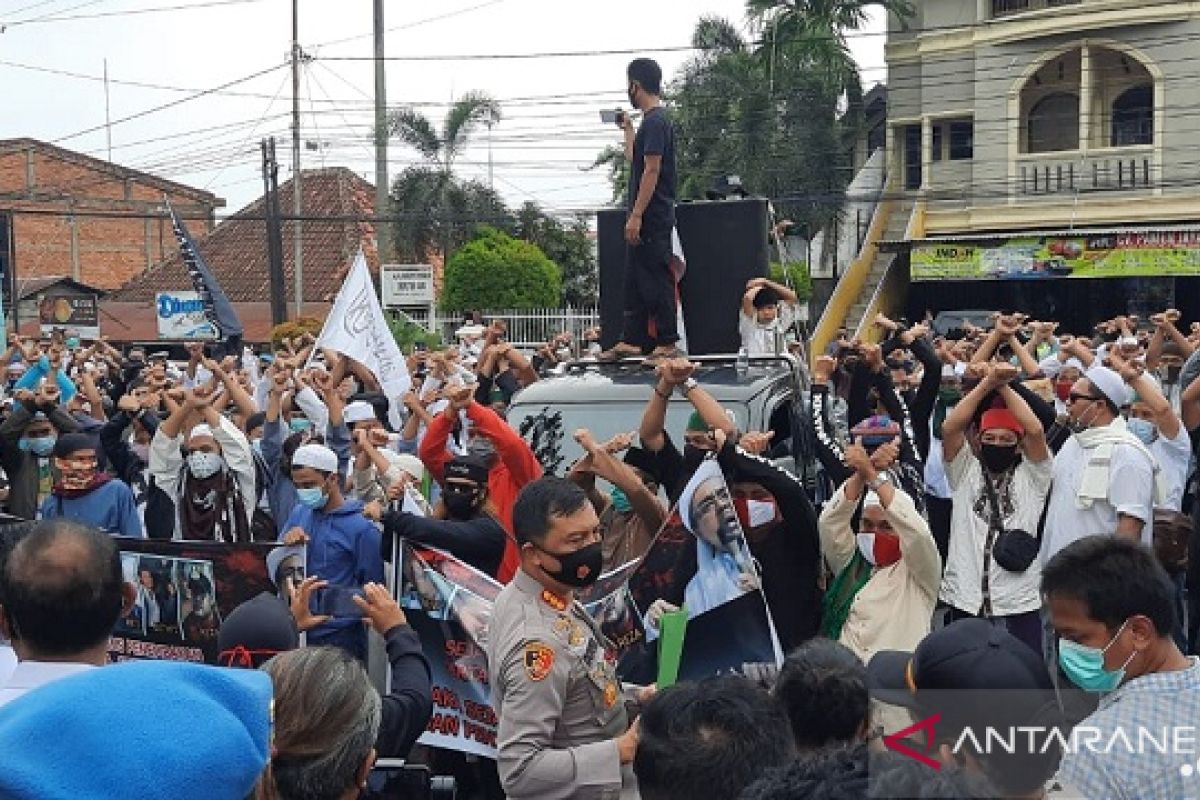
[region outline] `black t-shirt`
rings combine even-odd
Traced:
[[[631,211],[635,205],[645,167],[646,156],[662,155],[662,164],[655,191],[643,215],[642,228],[642,238],[659,234],[669,234],[675,223],[676,178],[674,129],[665,108],[661,106],[646,112],[636,136],[628,190],[627,209]]]

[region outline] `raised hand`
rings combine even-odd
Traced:
[[[310,609],[312,596],[314,592],[328,586],[328,582],[321,579],[314,575],[306,577],[299,585],[294,587],[290,602],[290,609],[299,631],[304,632],[311,630],[333,619],[328,615],[313,615]]]
[[[900,447],[898,440],[894,439],[880,446],[870,455],[870,464],[878,471],[883,471],[889,468],[899,460],[900,452]]]
[[[384,586],[376,583],[367,583],[363,588],[364,597],[354,596],[354,602],[363,612],[371,627],[375,629],[380,635],[384,635],[394,627],[407,624],[407,620],[402,610]]]
[[[751,432],[743,434],[738,443],[742,450],[754,455],[760,455],[767,451],[775,434],[774,430],[763,432]]]
[[[698,366],[684,358],[678,358],[666,361],[659,365],[656,372],[662,379],[673,386],[680,385],[693,375]]]

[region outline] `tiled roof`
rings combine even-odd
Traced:
[[[329,303],[336,295],[360,246],[364,249],[371,271],[377,275],[379,263],[373,222],[365,221],[374,216],[375,187],[345,167],[303,171],[301,180],[304,301]],[[221,223],[207,236],[197,239],[197,245],[231,302],[269,302],[270,296],[264,199],[260,198]],[[153,302],[157,292],[188,290],[193,286],[178,254],[132,279],[108,298],[114,302]],[[286,301],[294,301],[294,222],[284,222],[282,235]],[[290,180],[279,187],[281,214],[290,216],[292,208],[292,184]]]
[[[172,194],[194,198],[199,204],[210,207],[224,207],[224,201],[207,191],[156,176],[149,173],[123,166],[79,152],[60,147],[50,143],[27,137],[0,140],[0,153],[17,152],[28,149],[38,151],[57,159],[77,164],[84,167],[117,176],[123,179],[130,178],[147,186],[152,186]]]
[[[98,295],[106,295],[106,290],[78,282],[67,276],[42,276],[25,279],[18,276],[16,280],[16,291],[18,300],[24,300],[38,295],[50,287],[61,284],[73,289],[80,291],[96,293]]]

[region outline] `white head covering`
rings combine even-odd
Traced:
[[[884,508],[879,496],[875,491],[868,489],[865,494],[863,505],[864,509],[874,507]]]
[[[338,472],[338,462],[337,455],[330,448],[317,444],[306,444],[297,449],[292,459],[292,467],[309,467],[322,472],[333,473]]]
[[[1091,368],[1086,371],[1085,375],[1096,390],[1110,401],[1119,409],[1129,403],[1129,392],[1123,379],[1115,371],[1094,363]]]
[[[372,405],[364,401],[356,401],[347,405],[344,411],[344,420],[347,425],[353,424],[359,422],[372,420],[377,418],[374,408]]]
[[[385,457],[393,464],[400,467],[400,468],[418,482],[424,480],[425,468],[423,462],[418,458],[410,454],[397,454],[392,451],[385,451]]]
[[[189,435],[189,440],[194,438],[201,437],[215,438],[213,430],[208,424],[197,424],[191,431]]]

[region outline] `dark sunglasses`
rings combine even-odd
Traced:
[[[1091,402],[1099,401],[1101,398],[1089,395],[1071,392],[1068,396],[1069,402],[1072,404],[1082,399]]]

